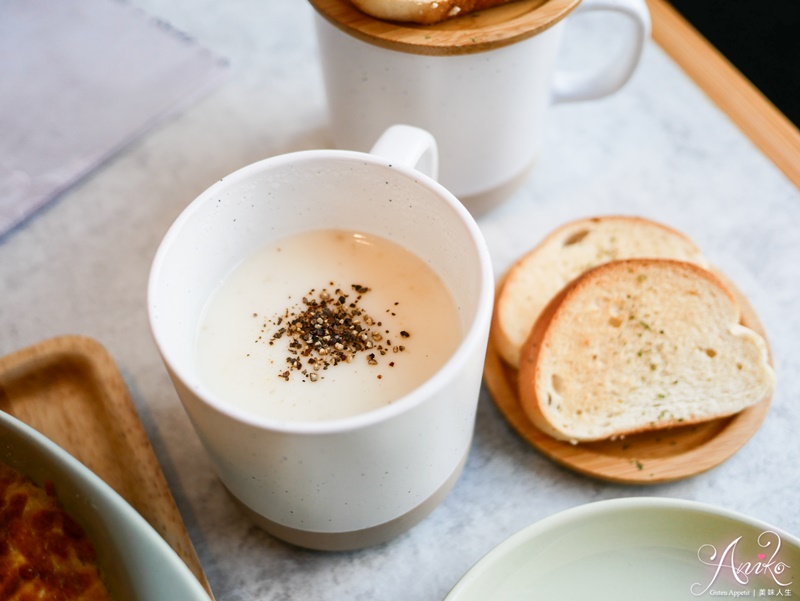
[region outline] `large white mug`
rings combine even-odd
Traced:
[[[347,0],[309,0],[316,10],[316,27],[335,146],[363,150],[391,123],[410,123],[432,132],[442,153],[440,181],[477,216],[500,203],[520,187],[537,160],[549,104],[598,98],[619,90],[634,73],[650,31],[649,13],[644,0],[521,0],[431,25],[409,25],[381,21],[364,15]],[[608,57],[604,67],[577,72],[556,70],[556,59],[567,15],[590,11],[608,11],[626,16],[634,24],[619,55]]]
[[[456,198],[433,179],[437,168],[436,142],[427,132],[408,126],[393,126],[380,138],[371,154],[339,150],[312,150],[272,157],[240,169],[208,188],[182,212],[165,236],[153,261],[148,294],[149,314],[153,336],[182,403],[223,484],[257,524],[281,539],[309,548],[333,550],[357,548],[386,541],[414,525],[436,507],[459,477],[471,444],[493,300],[493,277],[488,250],[474,219]],[[265,244],[287,235],[320,228],[356,230],[388,238],[423,259],[443,281],[456,302],[463,333],[454,352],[436,373],[400,399],[365,413],[321,421],[289,421],[252,414],[209,388],[201,376],[195,353],[197,329],[205,303],[228,272]]]

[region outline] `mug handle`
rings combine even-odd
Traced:
[[[642,56],[645,42],[650,37],[651,27],[650,13],[644,0],[583,0],[572,14],[596,11],[608,11],[622,14],[631,19],[635,27],[621,57],[611,62],[607,67],[596,73],[587,73],[583,71],[557,71],[554,76],[552,101],[555,103],[595,99],[609,95],[619,90],[632,76]]]
[[[421,172],[434,180],[438,180],[438,148],[434,137],[428,131],[418,127],[401,124],[389,126],[380,137],[369,152],[372,154],[380,156],[394,163],[398,163]]]

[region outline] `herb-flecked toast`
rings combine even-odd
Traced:
[[[603,216],[576,220],[560,226],[511,266],[504,279],[497,298],[492,327],[493,340],[500,355],[507,364],[517,368],[521,349],[540,313],[552,298],[571,281],[589,269],[614,260],[633,258],[666,258],[691,262],[708,268],[708,262],[693,241],[683,234],[669,227],[645,218],[629,216]]]
[[[609,262],[585,272],[559,293],[541,314],[522,349],[519,368],[519,393],[523,410],[537,427],[554,438],[578,443],[612,438],[644,431],[694,423],[732,415],[768,397],[774,386],[774,373],[770,365],[766,342],[758,333],[740,324],[740,309],[732,291],[709,271],[687,262],[662,259],[631,259]]]

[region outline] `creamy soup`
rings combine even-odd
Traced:
[[[420,258],[395,243],[377,236],[339,230],[317,230],[291,236],[266,246],[237,266],[223,281],[206,305],[197,333],[196,352],[199,371],[207,387],[221,399],[245,411],[265,417],[293,421],[316,421],[350,416],[384,406],[411,391],[433,375],[454,352],[462,337],[461,316],[449,290],[435,272]]]

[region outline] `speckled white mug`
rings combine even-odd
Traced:
[[[277,156],[246,167],[220,180],[191,203],[167,232],[153,262],[148,291],[149,314],[153,336],[181,400],[223,484],[254,521],[279,538],[305,547],[333,550],[357,548],[386,541],[411,527],[436,507],[457,480],[470,449],[492,308],[494,283],[488,249],[473,218],[451,193],[434,180],[437,167],[436,143],[428,133],[410,126],[390,127],[370,154],[339,150],[312,150]],[[452,292],[463,322],[463,337],[454,354],[437,373],[407,395],[371,412],[334,420],[317,422],[286,422],[250,415],[210,391],[199,375],[193,346],[202,308],[220,280],[243,259],[268,242],[293,233],[318,228],[340,228],[367,232],[392,239],[428,262]]]
[[[359,12],[348,0],[309,0],[316,10],[316,27],[335,146],[364,150],[390,123],[408,123],[429,130],[438,142],[441,158],[441,182],[477,216],[499,204],[519,188],[538,159],[547,110],[550,104],[599,98],[617,92],[634,74],[650,31],[649,14],[644,0],[520,0],[473,15],[465,15],[440,24],[420,26],[379,21]],[[556,70],[556,61],[567,15],[591,11],[608,11],[626,16],[632,24],[626,46],[602,68],[576,72]]]

